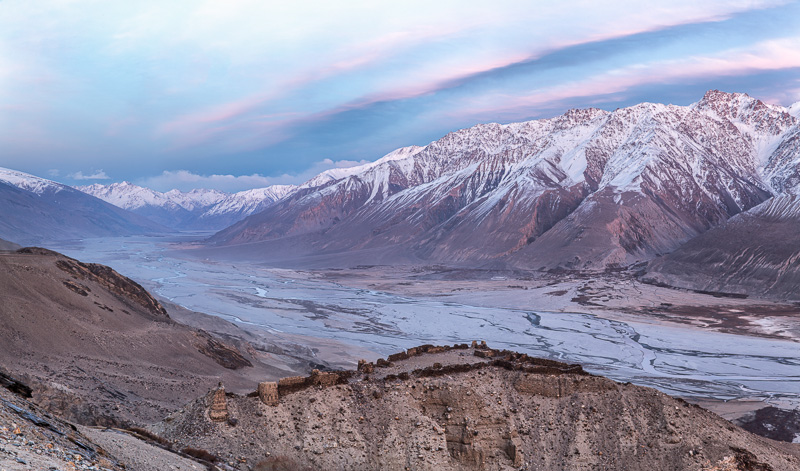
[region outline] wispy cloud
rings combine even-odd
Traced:
[[[334,109],[353,104],[364,106],[378,101],[401,100],[433,92],[452,82],[541,56],[551,51],[690,23],[719,21],[741,11],[782,4],[778,1],[703,2],[680,2],[672,8],[654,8],[635,2],[622,2],[614,7],[592,3],[555,8],[538,5],[534,8],[527,2],[510,2],[489,10],[467,2],[454,12],[451,4],[441,9],[426,3],[426,9],[436,10],[422,20],[408,16],[407,11],[415,11],[413,1],[394,15],[386,11],[376,22],[388,29],[371,38],[375,25],[366,28],[362,21],[376,19],[350,11],[323,11],[316,14],[355,14],[359,28],[329,35],[319,46],[327,53],[318,57],[313,53],[292,64],[278,79],[268,77],[261,90],[176,117],[160,126],[160,132],[173,135],[180,141],[194,142],[227,137],[218,135],[220,130],[232,130],[248,133],[253,121],[266,121],[259,117],[270,116],[270,124],[266,130],[291,126],[300,114],[324,114]],[[183,33],[194,42],[203,43],[197,36],[206,37],[239,16],[234,12],[252,8],[251,13],[263,8],[252,2],[236,2],[223,10],[206,3],[195,15],[199,21]],[[312,15],[290,23],[293,30],[287,31],[284,25],[276,25],[276,30],[260,34],[262,41],[283,39],[303,32],[313,39],[325,34],[334,24]],[[292,109],[274,112],[286,106],[280,99],[297,94],[318,95],[317,86],[325,87],[326,96],[316,103],[297,100],[291,104]],[[213,48],[230,47],[249,36],[240,32],[232,38],[213,44]],[[347,87],[329,81],[338,77],[360,85]],[[352,78],[352,71],[369,71],[364,76]],[[310,8],[315,4],[302,1],[297,9]],[[514,29],[527,22],[524,34]],[[338,30],[349,23],[344,20],[335,24]],[[186,139],[186,135],[202,135],[207,137]],[[563,23],[574,23],[572,28],[561,28]],[[309,60],[313,61],[313,69],[306,66]],[[278,14],[291,14],[279,8]]]
[[[448,111],[451,116],[463,116],[467,114],[477,120],[500,116],[506,119],[514,119],[530,115],[530,110],[568,100],[574,102],[576,98],[587,98],[618,93],[644,85],[658,83],[675,83],[686,79],[709,78],[753,73],[759,71],[800,68],[800,37],[766,41],[747,48],[729,50],[716,54],[640,63],[612,70],[580,80],[575,80],[537,90],[524,96],[510,96],[502,94],[493,94],[462,102],[460,108]]]
[[[233,0],[105,2],[94,0],[43,0],[35,2],[3,2],[0,24],[0,144],[7,160],[34,174],[68,162],[74,168],[105,168],[115,176],[134,180],[167,168],[180,168],[201,179],[190,183],[241,184],[246,176],[286,180],[317,168],[326,156],[332,161],[376,159],[389,143],[412,144],[460,126],[536,115],[536,109],[556,110],[575,99],[588,103],[649,83],[655,90],[646,99],[659,102],[658,85],[701,77],[728,77],[793,65],[795,45],[769,44],[797,37],[800,4],[782,0],[679,0],[657,4],[637,0],[538,2],[526,0],[471,1],[465,0],[382,2],[355,0],[345,2]],[[185,183],[176,172],[168,173],[163,182]],[[773,97],[789,97],[791,93],[774,92]],[[113,162],[107,160],[110,151],[118,151]]]
[[[111,178],[101,169],[89,174],[84,175],[82,171],[75,172],[68,175],[67,178],[75,180],[107,180]]]

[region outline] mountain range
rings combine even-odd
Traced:
[[[276,185],[268,187],[248,190],[231,194],[211,189],[195,189],[188,192],[173,190],[163,193],[127,182],[121,182],[108,185],[97,184],[75,187],[80,191],[174,229],[216,230],[224,228],[248,216],[264,209],[275,201],[294,191],[296,187],[291,185]]]
[[[483,124],[453,132],[427,145],[401,148],[367,165],[325,171],[300,186],[275,186],[231,194],[210,190],[156,192],[127,182],[79,187],[81,192],[55,182],[8,170],[0,170],[0,197],[4,200],[0,237],[28,244],[38,239],[128,234],[171,229],[223,229],[207,240],[207,246],[220,253],[272,262],[311,266],[412,263],[434,263],[483,268],[549,270],[602,270],[641,264],[643,279],[658,283],[709,290],[793,298],[800,271],[797,235],[800,213],[800,103],[787,108],[768,104],[745,94],[713,90],[689,106],[644,103],[616,110],[574,109],[554,118],[507,124]]]
[[[307,259],[311,264],[360,263],[435,262],[487,267],[599,270],[655,260],[743,212],[738,220],[761,220],[761,211],[770,214],[771,224],[797,220],[797,212],[759,209],[761,204],[779,204],[772,199],[800,193],[800,103],[789,108],[766,104],[745,94],[711,90],[697,103],[687,106],[645,103],[612,111],[593,109],[571,110],[555,118],[503,125],[484,124],[453,132],[425,146],[402,148],[372,163],[345,172],[322,174],[270,207],[212,236],[208,243],[220,247],[231,247],[265,259]],[[797,238],[791,232],[781,242],[794,254]],[[668,259],[652,266],[652,270],[664,270]],[[736,223],[724,230],[737,231]]]
[[[13,170],[0,167],[0,237],[21,244],[36,244],[46,240],[74,239],[88,237],[119,236],[161,232],[169,229],[148,219],[107,203],[68,186],[49,180]]]

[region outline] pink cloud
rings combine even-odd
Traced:
[[[707,56],[695,56],[683,59],[654,62],[625,67],[587,78],[537,90],[525,96],[495,95],[481,97],[457,109],[446,112],[446,117],[453,118],[468,115],[479,121],[483,117],[495,117],[502,114],[509,118],[527,116],[538,107],[548,106],[567,99],[582,98],[586,99],[596,96],[624,92],[634,87],[648,84],[677,82],[693,78],[707,78],[737,75],[769,70],[776,70],[800,67],[800,38],[790,38],[785,40],[766,41],[745,49],[730,50],[719,54]]]

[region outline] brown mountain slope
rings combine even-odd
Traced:
[[[267,384],[259,388],[265,399],[227,395],[217,390],[183,408],[152,429],[177,445],[204,449],[227,462],[247,463],[250,469],[447,470],[502,470],[506,469],[571,470],[607,469],[632,470],[800,470],[800,448],[756,436],[705,410],[649,388],[619,383],[583,372],[580,367],[518,354],[464,346],[451,347],[420,347],[389,357],[391,365],[384,361],[360,366],[360,372],[320,373],[308,377],[281,379],[273,396]]]
[[[688,242],[675,251],[652,261],[648,265],[643,280],[672,286],[800,301],[800,204],[800,197],[793,195],[784,195],[775,197],[756,207],[731,218],[727,223],[712,229]]]
[[[235,347],[201,330],[190,328],[172,320],[158,301],[137,284],[102,265],[84,263],[44,249],[23,249],[15,253],[0,254],[0,367],[32,386],[34,401],[78,423],[115,424],[158,420],[191,397],[202,393],[222,379],[233,387],[250,388],[255,379],[288,373],[263,363],[267,356],[241,342]]]

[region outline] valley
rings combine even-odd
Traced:
[[[624,272],[589,275],[447,269],[443,266],[301,270],[268,267],[254,262],[207,260],[191,247],[201,234],[188,233],[181,236],[87,239],[79,243],[64,243],[52,248],[82,260],[107,264],[138,281],[159,298],[187,309],[221,317],[254,334],[310,349],[323,364],[352,368],[359,358],[371,359],[421,344],[453,344],[475,339],[486,340],[491,346],[582,365],[587,371],[620,381],[653,387],[669,394],[696,400],[724,415],[738,414],[770,404],[790,409],[800,405],[800,352],[797,347],[800,331],[792,304],[674,290],[643,284]]]

